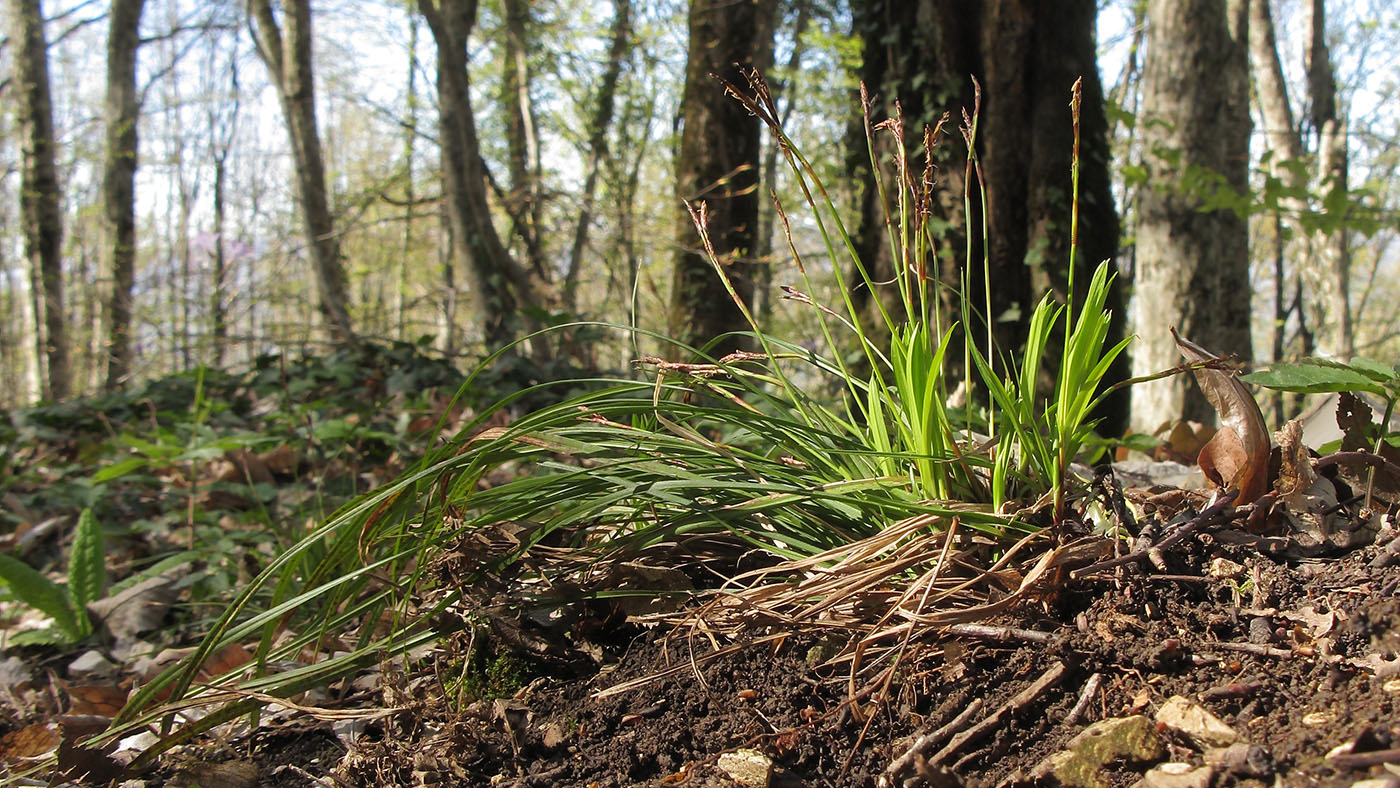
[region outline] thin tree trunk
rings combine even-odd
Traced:
[[[1181,358],[1168,330],[1175,325],[1181,334],[1216,352],[1252,358],[1248,239],[1245,217],[1231,209],[1200,210],[1207,196],[1185,188],[1187,174],[1203,171],[1223,176],[1225,186],[1239,195],[1247,190],[1250,133],[1248,52],[1249,16],[1246,0],[1148,0],[1149,41],[1143,79],[1143,105],[1140,117],[1148,185],[1139,198],[1133,315],[1138,339],[1133,350],[1133,373],[1141,376],[1179,365]],[[1163,423],[1184,418],[1213,424],[1216,414],[1190,377],[1180,376],[1132,387],[1133,429],[1151,434]]]
[[[772,287],[774,267],[774,228],[776,209],[766,194],[760,196],[760,215],[757,236],[757,247],[755,269],[755,317],[760,326],[766,326],[772,311]],[[803,38],[811,18],[811,3],[807,0],[796,0],[797,14],[792,30],[793,46],[784,69],[789,78],[770,82],[773,99],[784,103],[780,121],[786,127],[791,117],[795,103],[791,93],[791,81],[799,72],[805,50]],[[765,138],[761,182],[771,189],[776,187],[779,147],[772,134],[765,130]]]
[[[55,143],[46,40],[40,0],[10,0],[12,61],[14,65],[22,157],[20,194],[25,252],[29,264],[36,319],[36,352],[43,363],[43,396],[53,401],[70,395],[69,347],[63,287],[62,250],[63,232],[59,182],[55,163]]]
[[[570,314],[577,310],[577,290],[583,257],[592,223],[595,204],[595,193],[602,163],[609,154],[607,137],[614,113],[617,86],[632,38],[631,24],[632,6],[631,0],[614,0],[614,14],[611,27],[607,63],[595,101],[595,110],[588,126],[587,159],[579,213],[561,293],[561,308]]]
[[[414,163],[416,140],[419,132],[418,123],[419,102],[417,95],[416,75],[418,64],[420,17],[410,9],[410,35],[408,53],[408,68],[406,92],[407,116],[403,139],[403,154],[405,173],[405,200],[406,210],[400,252],[396,266],[396,285],[393,300],[393,313],[392,317],[396,338],[405,340],[405,318],[408,283],[408,261],[412,253],[415,228],[416,197]]]
[[[229,83],[229,105],[226,114],[218,115],[211,104],[208,120],[214,142],[211,153],[214,167],[214,177],[212,186],[214,243],[211,255],[212,268],[209,304],[211,318],[212,356],[214,367],[223,368],[228,348],[228,316],[231,300],[229,295],[227,199],[228,171],[227,162],[235,138],[241,105],[241,93],[237,57],[230,57],[228,65]],[[235,32],[234,49],[239,41]]]
[[[431,0],[418,0],[418,5],[434,37],[437,50],[437,83],[442,167],[454,259],[465,262],[470,272],[475,310],[482,323],[482,334],[488,350],[495,350],[513,341],[519,334],[521,324],[532,325],[532,320],[519,313],[522,306],[543,304],[543,283],[510,255],[492,223],[486,193],[486,175],[470,100],[470,89],[466,57],[467,39],[476,22],[477,0],[448,1],[439,6]],[[548,354],[542,341],[532,348],[537,356]]]
[[[324,162],[316,121],[312,64],[311,10],[309,0],[285,0],[282,19],[286,27],[285,41],[269,0],[250,0],[250,9],[256,24],[258,51],[276,87],[292,149],[304,224],[320,296],[320,311],[334,339],[341,343],[353,341],[355,336],[348,310],[348,285],[338,237],[331,214],[327,192]]]
[[[510,186],[504,201],[507,212],[512,216],[517,234],[523,241],[526,259],[535,276],[548,280],[549,276],[545,260],[541,235],[541,198],[539,146],[531,89],[532,78],[528,60],[530,12],[528,0],[502,0],[504,19],[504,71],[501,90],[502,105],[505,110]]]
[[[109,11],[109,31],[107,47],[107,79],[104,117],[106,136],[103,189],[105,246],[113,284],[107,305],[107,354],[104,388],[110,392],[121,386],[130,373],[131,355],[132,290],[134,282],[136,244],[134,183],[138,162],[138,124],[140,108],[135,73],[140,23],[144,0],[114,0]]]

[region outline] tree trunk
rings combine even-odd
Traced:
[[[18,111],[22,160],[20,194],[25,254],[29,264],[36,319],[36,350],[43,369],[43,396],[54,401],[70,394],[69,350],[63,289],[62,252],[63,231],[59,184],[55,162],[55,143],[45,30],[39,0],[10,0],[9,10]]]
[[[477,2],[472,0],[434,4],[433,0],[418,0],[418,6],[434,37],[437,49],[437,82],[442,169],[454,258],[465,263],[470,273],[474,308],[482,323],[482,336],[490,352],[514,341],[522,327],[522,306],[542,305],[541,283],[510,255],[492,223],[486,192],[486,175],[470,100],[466,53],[467,39],[476,22]],[[533,347],[537,356],[545,352],[542,342]]]
[[[758,227],[755,276],[755,319],[761,327],[766,326],[772,315],[772,288],[774,269],[774,226],[776,219],[776,208],[766,195],[760,195],[760,218]],[[795,101],[790,88],[792,80],[798,75],[805,52],[803,37],[811,20],[812,4],[807,0],[795,0],[796,14],[792,28],[793,44],[783,71],[784,80],[770,80],[770,89],[775,102],[783,102],[780,122],[786,128],[792,116]],[[779,146],[773,136],[765,132],[765,141],[760,182],[770,187],[776,185]]]
[[[561,294],[561,308],[570,313],[577,311],[577,289],[582,261],[593,219],[596,189],[602,163],[609,154],[607,136],[614,112],[617,86],[632,38],[631,21],[632,7],[631,0],[614,0],[614,15],[611,28],[607,64],[594,101],[594,114],[589,123],[584,183],[581,195],[582,199]]]
[[[1350,267],[1349,232],[1346,221],[1348,178],[1348,158],[1345,120],[1340,117],[1333,68],[1325,35],[1325,0],[1309,0],[1305,6],[1309,22],[1309,46],[1306,60],[1312,127],[1317,135],[1317,164],[1315,172],[1315,189],[1321,199],[1324,211],[1340,211],[1342,215],[1333,217],[1337,222],[1318,243],[1317,254],[1302,261],[1306,278],[1316,295],[1310,302],[1318,310],[1314,317],[1314,324],[1320,327],[1320,350],[1326,355],[1348,360],[1355,352],[1351,310],[1349,302]]]
[[[690,204],[706,203],[709,219],[708,230],[714,253],[736,292],[732,298],[711,264],[686,206],[679,206],[669,323],[671,339],[699,348],[723,336],[708,352],[717,358],[748,344],[730,333],[750,328],[736,299],[751,309],[753,301],[753,267],[758,225],[758,181],[760,161],[760,121],[726,93],[710,75],[716,74],[741,87],[747,83],[739,66],[766,71],[772,61],[774,0],[691,0],[689,12],[689,52],[680,109],[682,129],[675,163],[679,199]]]
[[[134,284],[136,232],[135,228],[134,183],[138,160],[138,133],[139,107],[135,73],[140,23],[144,0],[113,0],[109,14],[109,31],[107,47],[107,78],[104,117],[106,136],[103,189],[105,244],[113,285],[107,305],[107,359],[104,388],[110,391],[122,386],[130,372],[131,356],[132,289]]]
[[[1219,177],[1224,182],[1212,188],[1244,195],[1248,186],[1248,144],[1251,126],[1248,110],[1248,10],[1246,0],[1148,0],[1149,41],[1143,76],[1143,106],[1138,125],[1142,132],[1147,187],[1140,196],[1133,315],[1137,343],[1133,347],[1133,374],[1148,375],[1182,362],[1168,329],[1176,325],[1182,335],[1220,354],[1235,354],[1247,361],[1252,355],[1248,241],[1247,225],[1242,212],[1229,208],[1201,209],[1208,196],[1202,186]],[[1216,415],[1189,374],[1132,387],[1134,430],[1151,433],[1164,423],[1184,418],[1213,424]]]
[[[1066,298],[1070,235],[1073,128],[1069,102],[1074,81],[1082,76],[1080,229],[1075,284],[1087,287],[1093,267],[1117,254],[1119,231],[1108,174],[1110,152],[1094,43],[1095,2],[1033,3],[1010,0],[934,0],[916,5],[889,0],[860,0],[854,7],[853,27],[866,43],[861,78],[877,98],[875,123],[894,114],[894,100],[900,101],[910,166],[922,161],[923,130],[950,112],[950,132],[964,111],[972,114],[976,101],[971,76],[983,85],[977,136],[983,183],[964,184],[965,144],[956,137],[941,140],[933,153],[937,166],[932,212],[946,230],[935,242],[935,255],[944,288],[944,312],[954,315],[965,272],[970,300],[978,312],[966,327],[968,337],[984,338],[989,319],[997,352],[1016,352],[1022,346],[1031,309],[1047,289]],[[861,182],[856,251],[877,282],[892,281],[894,264],[881,205],[870,168],[864,128],[852,128],[849,168]],[[857,285],[852,292],[863,306],[871,336],[887,341],[866,289]],[[1105,432],[1116,432],[1126,420],[1126,400],[1112,400],[1101,413]],[[1110,342],[1124,335],[1125,315],[1117,288],[1108,301],[1114,316]],[[965,185],[974,219],[986,213],[988,248],[982,249],[982,228],[963,214]],[[889,134],[876,136],[877,153],[885,167],[894,144]],[[898,294],[889,286],[879,294],[892,314],[899,315]],[[1127,377],[1126,362],[1109,373],[1110,380]],[[993,283],[988,310],[983,285],[989,275]]]
[[[309,0],[286,0],[282,15],[286,30],[285,42],[269,0],[250,0],[250,10],[256,23],[258,51],[276,88],[292,148],[304,224],[320,294],[320,312],[336,342],[351,342],[355,337],[348,309],[348,285],[339,243],[328,201],[324,164],[316,122],[312,63],[311,12]]]
[[[420,26],[420,17],[410,8],[410,31],[406,93],[406,121],[404,130],[402,151],[404,162],[405,192],[404,200],[406,207],[399,257],[396,266],[396,287],[393,296],[392,321],[396,338],[402,341],[408,339],[405,335],[409,260],[413,253],[416,224],[416,197],[414,163],[417,138],[419,134],[419,103],[417,93],[417,77]]]
[[[531,94],[531,74],[528,59],[530,13],[528,0],[503,0],[504,28],[504,71],[501,90],[506,119],[507,155],[510,184],[504,206],[513,219],[517,234],[524,244],[526,259],[534,275],[547,280],[550,276],[545,262],[541,232],[541,199],[539,143]]]

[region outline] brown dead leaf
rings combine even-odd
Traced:
[[[1233,486],[1240,490],[1236,505],[1251,503],[1266,491],[1268,485],[1269,435],[1264,419],[1251,393],[1239,380],[1236,372],[1210,366],[1193,369],[1199,386],[1219,416],[1220,427],[1217,433],[1200,451],[1198,463],[1207,479],[1217,487]],[[1171,333],[1186,361],[1192,364],[1220,363],[1220,357],[1179,335],[1173,326]]]
[[[38,757],[48,754],[57,748],[62,737],[56,724],[50,723],[36,723],[0,736],[0,759],[12,763],[19,760]]]
[[[1358,463],[1341,463],[1336,466],[1338,477],[1357,493],[1369,492],[1372,499],[1383,509],[1400,503],[1400,474],[1391,464],[1376,468]],[[1342,452],[1370,451],[1374,448],[1375,432],[1375,411],[1357,396],[1349,392],[1341,392],[1338,399],[1336,419],[1339,427],[1344,433],[1340,448]],[[1380,443],[1380,456],[1396,465],[1400,465],[1400,451],[1385,441]]]
[[[114,718],[126,704],[128,691],[112,685],[67,684],[62,685],[70,700],[69,714],[77,715],[98,716]]]
[[[117,746],[113,741],[106,749],[86,746],[86,740],[108,729],[112,720],[106,716],[69,714],[56,718],[63,734],[58,751],[58,773],[72,779],[91,784],[105,785],[124,778],[126,774],[124,766],[111,758],[111,750]]]

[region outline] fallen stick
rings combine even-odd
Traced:
[[[1001,724],[1005,718],[1021,710],[1033,702],[1048,689],[1057,684],[1067,672],[1067,666],[1062,662],[1056,662],[1031,684],[993,712],[968,729],[954,736],[948,744],[927,762],[937,765],[970,743],[989,733]]]
[[[903,754],[888,766],[878,780],[879,788],[890,788],[893,784],[893,780],[898,774],[911,766],[923,753],[948,739],[964,727],[968,721],[979,712],[984,704],[983,698],[976,698],[951,720],[932,732],[919,736]]]
[[[1086,711],[1096,695],[1103,679],[1103,673],[1095,672],[1087,680],[1075,704],[1071,709],[1064,720],[1065,724],[1076,724]]]

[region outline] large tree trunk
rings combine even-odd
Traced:
[[[286,30],[285,41],[269,0],[250,0],[250,8],[256,24],[258,50],[277,90],[294,157],[298,190],[309,248],[320,293],[320,312],[335,340],[342,342],[353,340],[354,334],[348,310],[348,285],[339,243],[330,209],[327,193],[324,163],[316,121],[312,64],[311,12],[309,0],[286,0],[282,15]]]
[[[418,0],[418,7],[427,22],[437,47],[437,83],[442,164],[453,256],[466,264],[470,277],[474,307],[482,323],[483,338],[489,351],[495,350],[513,341],[530,322],[520,311],[523,306],[543,304],[542,283],[510,255],[492,223],[486,193],[486,174],[470,100],[466,53],[467,39],[476,22],[477,0],[445,0],[437,5],[431,0]],[[545,353],[543,342],[534,347],[536,355]]]
[[[754,255],[757,244],[760,152],[760,121],[726,93],[710,75],[716,74],[740,86],[747,84],[741,69],[752,67],[764,71],[772,64],[774,0],[691,0],[689,12],[689,52],[680,110],[682,129],[675,163],[679,199],[690,204],[706,203],[709,218],[708,229],[714,252],[744,307],[752,308]],[[731,297],[706,254],[687,208],[679,206],[669,325],[671,338],[698,348],[719,337],[749,328],[739,304]],[[718,357],[747,345],[731,334],[712,347],[709,353]]]
[[[1027,3],[1010,0],[936,0],[909,4],[894,0],[858,0],[852,23],[866,46],[861,78],[877,99],[875,122],[893,114],[895,99],[902,107],[910,166],[920,166],[924,128],[950,112],[950,133],[965,110],[971,114],[976,103],[971,77],[983,85],[977,139],[984,183],[964,184],[965,145],[957,135],[941,140],[934,154],[938,164],[932,209],[946,231],[936,241],[935,255],[945,288],[944,311],[956,313],[956,294],[965,273],[972,303],[979,312],[966,327],[969,336],[981,340],[991,320],[995,342],[1002,353],[1020,349],[1031,309],[1047,288],[1066,298],[1070,235],[1073,128],[1069,101],[1074,80],[1083,77],[1080,225],[1075,284],[1087,286],[1092,268],[1116,255],[1119,231],[1108,175],[1110,151],[1094,45],[1095,2]],[[883,209],[871,174],[863,127],[852,129],[850,169],[862,180],[856,250],[876,282],[892,281],[894,268]],[[1119,398],[1103,411],[1105,431],[1116,431],[1126,420],[1126,402]],[[884,328],[873,317],[868,290],[859,285],[852,290],[867,309],[865,325],[880,338]],[[1115,336],[1122,337],[1125,317],[1117,291],[1110,296]],[[876,137],[877,154],[886,166],[893,143],[890,135]],[[889,286],[879,294],[892,314],[898,314],[898,294]],[[992,287],[989,311],[984,303],[984,253]],[[980,216],[986,210],[988,249],[982,249]],[[973,221],[964,216],[964,186],[969,188]],[[1110,373],[1110,378],[1126,378],[1126,364]]]
[[[64,300],[61,251],[63,233],[59,183],[55,163],[55,143],[45,30],[39,0],[10,0],[12,60],[14,64],[22,156],[20,193],[25,253],[29,263],[35,308],[37,353],[44,366],[43,397],[57,400],[70,394],[69,351]]]
[[[1243,196],[1247,188],[1249,134],[1248,12],[1246,0],[1150,0],[1148,7],[1149,40],[1143,78],[1143,105],[1138,125],[1142,132],[1147,187],[1140,196],[1133,317],[1138,340],[1133,349],[1133,372],[1139,376],[1158,372],[1180,363],[1180,355],[1170,335],[1170,327],[1217,353],[1235,354],[1246,360],[1252,356],[1247,224],[1241,213],[1229,208],[1201,211],[1208,196],[1202,186],[1219,176],[1223,187]],[[1163,423],[1182,418],[1211,423],[1216,415],[1189,375],[1133,386],[1133,427],[1150,433]]]
[[[110,8],[107,53],[107,77],[105,110],[106,142],[103,189],[105,246],[113,284],[106,308],[108,340],[105,388],[110,391],[120,387],[130,373],[131,357],[132,288],[134,283],[136,235],[134,201],[134,183],[138,162],[138,135],[139,105],[135,77],[140,21],[145,0],[115,0]]]

